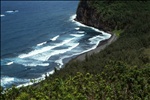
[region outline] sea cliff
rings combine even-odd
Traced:
[[[114,26],[109,25],[109,23],[103,21],[103,18],[100,12],[97,11],[96,7],[93,7],[92,5],[94,2],[86,0],[80,0],[76,13],[77,15],[75,20],[80,22],[81,23],[85,24],[89,26],[92,26],[101,30],[107,31],[111,31]]]

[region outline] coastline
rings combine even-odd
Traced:
[[[94,49],[87,52],[79,55],[68,62],[72,61],[76,61],[76,60],[80,61],[84,61],[87,55],[88,57],[95,53],[97,53],[101,51],[102,50],[103,50],[112,43],[117,40],[118,36],[117,38],[116,34],[109,32],[108,33],[112,34],[110,38],[99,42],[98,46]]]
[[[3,71],[1,79],[1,87],[0,85],[1,95],[0,100],[24,100],[32,99],[34,100],[38,99],[42,100],[73,99],[77,100],[80,99],[126,99],[149,99],[150,95],[149,80],[150,74],[150,30],[148,21],[150,21],[148,11],[150,12],[150,2],[146,1],[143,2],[139,1],[132,2],[104,1],[105,2],[97,1],[79,0],[76,4],[78,3],[77,14],[76,20],[72,20],[73,16],[71,16],[69,20],[65,20],[72,12],[74,8],[74,3],[68,2],[67,4],[62,2],[50,5],[46,3],[35,4],[31,4],[31,8],[28,6],[30,18],[37,9],[36,9],[40,4],[39,14],[36,13],[38,20],[32,24],[30,19],[29,22],[31,27],[23,32],[29,36],[30,41],[26,35],[19,35],[20,31],[16,31],[16,29],[6,31],[6,33],[17,33],[14,35],[5,34],[10,38],[5,38],[6,42],[3,43],[7,45],[7,40],[16,40],[15,36],[18,41],[23,40],[28,42],[16,44],[17,49],[18,54],[13,54],[16,48],[10,46],[13,42],[9,45],[11,52],[7,51],[8,48],[4,48],[4,59],[0,59],[4,63],[2,67]],[[20,25],[27,26],[21,23],[15,25],[22,26]],[[19,17],[16,22],[20,22]],[[15,3],[15,7],[19,3]],[[25,6],[17,6],[21,8]],[[54,9],[59,7],[61,9]],[[45,14],[42,18],[43,12]],[[25,23],[29,21],[26,19]],[[71,8],[68,10],[65,8]],[[47,24],[42,22],[48,22]]]
[[[87,55],[88,57],[92,55],[94,52],[95,54],[101,52],[99,51],[103,50],[112,43],[118,39],[116,38],[118,38],[116,34],[109,31],[105,32],[108,34],[111,34],[111,37],[107,39],[103,40],[99,42],[97,47],[94,49],[78,55],[75,57],[70,59],[66,64],[62,65],[65,69],[65,67],[64,66],[68,63],[72,61],[84,61],[86,58]],[[42,80],[45,80],[46,74],[49,78],[49,75],[53,75],[55,72],[55,70],[52,71],[47,73],[43,75],[42,76],[42,77],[37,79],[35,83],[30,82],[25,84],[22,84],[16,87],[19,88],[23,86],[25,86],[34,85],[34,86],[38,85],[41,81]],[[58,69],[55,67],[58,71],[59,70],[62,68]],[[81,22],[78,23],[83,24]],[[79,21],[74,20],[77,22]],[[40,79],[40,81],[38,81],[39,79]],[[94,26],[93,28],[95,28]]]
[[[105,32],[103,33],[111,34],[111,37],[107,39],[103,40],[99,42],[96,48],[91,50],[78,55],[77,56],[72,58],[66,63],[62,65],[63,67],[59,68],[55,67],[57,71],[58,70],[59,70],[64,67],[65,68],[65,65],[70,62],[73,61],[84,61],[87,55],[88,57],[91,56],[94,52],[96,54],[97,53],[104,49],[113,42],[117,40],[117,38],[116,34],[113,33],[109,31],[104,32],[103,30],[102,33]],[[48,77],[56,72],[54,71],[56,70],[53,70],[44,74],[40,77],[36,79],[33,80],[35,80],[34,84],[33,82],[29,82],[27,83],[21,84],[15,87],[19,88],[23,86],[29,86],[31,85],[35,86],[39,84],[42,80],[45,80],[45,77],[48,76]],[[85,27],[89,27],[93,29],[96,29],[96,31],[102,31],[94,27],[85,25],[80,22],[76,20],[73,20],[77,23],[79,23]]]
[[[102,30],[101,30],[93,26],[90,26],[85,24],[81,21],[77,20],[77,15],[76,14],[71,17],[71,21],[77,23],[75,24],[79,24],[81,26],[85,27],[89,27],[96,30],[97,32],[108,33],[106,34],[111,34],[111,37],[107,39],[103,40],[99,42],[96,48],[91,50],[78,55],[77,56],[72,58],[73,59],[70,59],[68,63],[72,61],[78,61],[76,60],[80,61],[84,61],[87,55],[88,57],[94,53],[97,53],[104,49],[113,42],[117,40],[118,37],[117,36],[115,33],[111,33],[113,32],[106,30],[108,31],[104,30],[106,31]],[[64,66],[66,65],[65,63]]]

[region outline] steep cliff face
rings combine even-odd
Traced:
[[[81,0],[79,3],[78,7],[76,12],[77,16],[75,20],[76,20],[84,24],[95,27],[96,28],[101,29],[105,31],[111,31],[112,27],[108,25],[108,23],[102,21],[102,18],[100,13],[98,13],[96,9],[92,7],[91,8],[91,3],[93,2],[86,0]]]

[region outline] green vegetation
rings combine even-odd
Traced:
[[[122,32],[123,34],[123,30],[119,29],[121,30],[115,30],[111,32],[115,34],[116,34],[117,37],[119,37]]]
[[[91,8],[95,9],[98,14],[100,15],[99,18],[100,16],[100,21],[104,23],[108,23],[105,25],[110,27],[110,28],[119,30],[120,29],[125,29],[133,25],[135,21],[139,21],[138,23],[140,23],[141,20],[139,20],[139,18],[143,18],[142,19],[144,22],[144,17],[149,16],[150,8],[150,1],[133,1],[117,0],[104,0],[100,1],[96,0],[93,0],[88,2],[91,2],[88,4],[92,7]],[[147,17],[146,20],[148,19]],[[140,25],[142,25],[141,23]]]
[[[102,71],[101,73],[93,74],[88,73],[84,74],[79,72],[77,73],[73,76],[69,76],[69,75],[64,79],[60,78],[56,78],[53,80],[48,79],[40,83],[38,87],[37,86],[33,87],[34,86],[23,87],[19,89],[14,88],[7,93],[7,95],[2,95],[1,100],[7,100],[7,98],[10,100],[16,99],[17,100],[68,100],[95,100],[93,99],[100,100],[117,100],[115,99],[122,100],[136,100],[140,99],[145,100],[149,100],[150,96],[150,76],[150,65],[141,67],[142,68],[135,66],[128,66],[128,65],[121,62],[109,62],[113,65],[111,66],[105,66]]]
[[[33,86],[23,87],[19,89],[14,87],[10,90],[5,90],[5,94],[1,94],[1,100],[62,100],[121,100],[150,100],[150,12],[150,1],[121,1],[123,2],[109,0],[103,1],[99,1],[91,0],[93,1],[88,1],[93,9],[96,9],[97,13],[99,13],[102,21],[108,24],[113,31],[119,35],[119,39],[105,49],[97,54],[94,54],[89,57],[86,57],[85,61],[72,60],[72,61],[66,64],[65,68],[58,71],[49,77],[45,77],[47,79]]]

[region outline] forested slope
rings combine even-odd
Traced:
[[[105,49],[97,54],[94,54],[89,57],[87,56],[85,61],[81,61],[73,60],[67,64],[64,68],[59,71],[56,71],[55,74],[48,77],[43,81],[38,84],[33,86],[23,87],[19,89],[14,88],[6,93],[1,95],[2,100],[15,100],[13,99],[22,100],[50,100],[48,99],[57,100],[57,99],[64,100],[102,100],[150,100],[150,1],[113,1],[109,0],[101,1],[94,0],[90,1],[82,0],[81,1],[77,10],[77,16],[76,20],[80,21],[82,23],[102,29],[106,31],[111,31],[115,33],[119,36],[118,40],[110,45]]]

